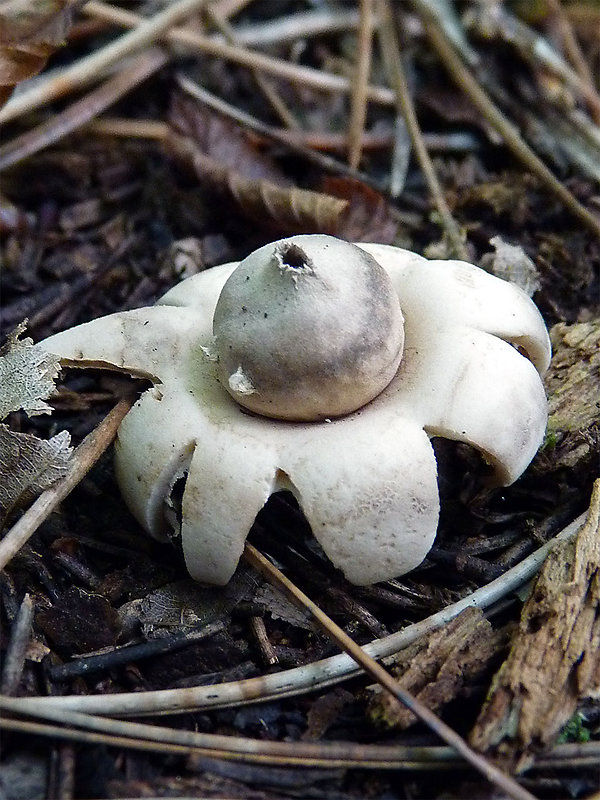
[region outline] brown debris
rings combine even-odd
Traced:
[[[514,637],[510,654],[495,677],[491,692],[471,734],[470,741],[473,746],[501,761],[505,767],[520,771],[530,765],[535,755],[552,744],[561,729],[575,712],[578,701],[600,685],[600,481],[597,480],[586,522],[575,539],[562,543],[551,552],[523,610],[519,627]]]
[[[402,651],[393,658],[393,670],[401,687],[410,692],[433,710],[437,710],[460,695],[466,687],[483,674],[505,643],[506,630],[495,631],[480,609],[469,608],[452,621],[440,629],[433,632],[424,640],[418,642]],[[369,714],[374,721],[389,728],[407,728],[417,721],[415,715],[388,694],[375,687],[369,703]]]

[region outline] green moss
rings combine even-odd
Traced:
[[[578,711],[564,727],[558,737],[557,743],[584,743],[590,741],[591,734],[589,730],[585,725],[585,717]]]

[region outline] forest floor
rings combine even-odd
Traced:
[[[600,797],[600,490],[592,491],[600,472],[600,96],[600,5],[596,2],[347,2],[296,0],[214,0],[210,2],[63,3],[0,3],[0,56],[6,90],[29,77],[0,111],[2,314],[0,464],[2,654],[0,800],[143,797],[397,799],[533,797],[555,799]],[[276,589],[245,559],[226,588],[202,586],[189,579],[177,535],[165,543],[150,539],[123,505],[109,451],[117,421],[148,383],[103,369],[64,370],[49,400],[53,414],[31,415],[23,386],[40,378],[26,343],[110,313],[150,306],[177,282],[294,233],[328,233],[344,239],[392,244],[434,258],[460,258],[517,283],[533,297],[551,334],[554,356],[545,378],[550,414],[547,437],[529,469],[510,487],[490,488],[483,458],[469,445],[434,438],[442,512],[435,545],[422,564],[405,576],[371,586],[353,586],[327,560],[291,493],[276,493],[258,516],[248,539],[357,643],[383,642],[375,651],[402,687],[434,711],[474,755],[471,764],[343,656],[334,635]],[[74,464],[76,476],[51,514],[26,510],[38,493],[65,486]],[[75,447],[96,431],[87,475],[84,449],[67,450],[64,429]],[[125,29],[143,30],[135,14],[151,20],[138,40],[123,42]],[[23,368],[27,377],[11,398],[12,378]],[[484,772],[487,763],[499,765],[507,781]],[[181,513],[177,484],[171,498],[173,518]]]

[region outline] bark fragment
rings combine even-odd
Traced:
[[[561,729],[574,713],[579,700],[598,690],[600,683],[600,481],[596,481],[587,519],[576,538],[560,544],[551,552],[523,609],[519,627],[514,636],[510,653],[495,677],[490,693],[471,734],[470,741],[475,748],[496,758],[507,768],[520,771],[529,766],[536,754],[553,743]]]
[[[393,672],[397,677],[400,685],[426,704],[431,710],[437,710],[461,694],[462,690],[483,673],[507,641],[506,630],[495,631],[480,609],[468,608],[452,621],[426,638],[403,650],[393,658]],[[418,720],[414,715],[387,692],[383,692],[379,687],[373,687],[369,708],[371,718],[389,728],[406,728]]]

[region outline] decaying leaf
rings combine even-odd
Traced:
[[[65,38],[71,26],[74,10],[82,4],[82,0],[3,0],[0,4],[0,105],[6,101],[15,85],[41,71],[47,60],[57,48],[64,44]]]
[[[225,617],[237,604],[251,595],[255,587],[257,577],[249,570],[240,567],[226,587],[210,587],[202,586],[190,579],[181,580],[168,584],[149,594],[140,602],[138,610],[138,620],[146,637],[155,637],[178,631],[185,631]]]
[[[68,432],[63,431],[46,441],[29,434],[20,433],[10,430],[4,423],[0,426],[0,524],[14,508],[27,503],[65,474],[72,449]],[[52,412],[45,400],[54,390],[54,383],[60,368],[59,359],[34,347],[31,338],[20,339],[26,325],[22,322],[9,337],[6,343],[0,350],[0,419],[13,411],[24,410],[29,416]]]
[[[393,660],[393,671],[402,687],[410,692],[433,710],[437,710],[461,694],[464,688],[484,673],[506,642],[506,632],[502,629],[495,631],[479,609],[469,608],[445,626],[433,632],[429,636],[400,652]],[[379,687],[371,687],[372,696],[369,703],[370,717],[379,724],[389,728],[405,728],[417,721],[416,717],[393,697]]]
[[[399,225],[397,216],[394,209],[385,197],[361,181],[350,178],[329,176],[323,181],[322,188],[326,193],[347,202],[347,206],[342,212],[337,220],[336,235],[351,241],[359,241],[376,242],[384,244],[393,244],[396,238]]]
[[[176,134],[190,139],[201,153],[218,163],[226,166],[240,175],[250,180],[266,180],[283,187],[292,185],[291,181],[272,159],[259,150],[252,142],[240,126],[224,116],[213,111],[207,106],[179,93],[174,93],[169,111],[169,122]]]
[[[61,478],[66,472],[71,454],[70,437],[68,431],[63,431],[48,440],[42,440],[33,435],[11,431],[6,425],[0,423],[0,510],[0,524],[13,509],[31,502],[37,495]]]
[[[269,613],[273,619],[278,619],[297,627],[309,630],[314,630],[314,624],[311,622],[310,615],[293,604],[280,592],[273,588],[270,584],[264,583],[259,587],[254,596],[254,602],[264,607],[265,611]]]
[[[573,716],[579,699],[600,688],[600,485],[600,479],[595,485],[587,520],[574,539],[562,542],[552,550],[523,609],[519,626],[513,640],[509,655],[496,675],[489,695],[471,734],[471,743],[476,749],[492,755],[505,766],[520,771],[528,766],[535,755],[553,743],[564,725]]]
[[[60,370],[60,359],[54,355],[44,353],[38,348],[34,348],[32,338],[19,338],[27,326],[24,321],[9,335],[7,341],[0,349],[0,419],[5,418],[10,412],[23,410],[30,416],[46,413],[51,413],[52,409],[44,400],[54,391],[54,382]]]
[[[179,163],[194,171],[203,184],[210,187],[221,200],[235,207],[238,212],[276,233],[289,234],[307,232],[335,233],[341,216],[348,207],[348,202],[323,193],[286,186],[280,186],[271,181],[249,178],[205,155],[191,139],[172,134],[167,139],[168,151]]]
[[[51,606],[36,615],[36,624],[52,641],[62,655],[69,656],[91,652],[115,645],[120,631],[120,624],[118,614],[104,597],[72,586]]]

